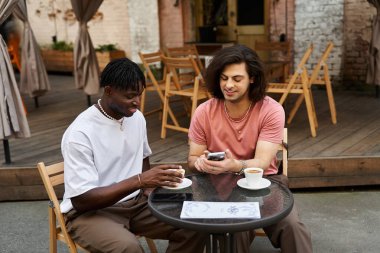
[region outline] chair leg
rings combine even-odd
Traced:
[[[55,214],[53,209],[49,207],[48,209],[49,217],[49,252],[52,253],[57,253],[57,238],[56,223],[56,219]]]
[[[146,90],[144,90],[141,96],[140,110],[142,114],[144,114],[145,108],[146,92]]]
[[[305,95],[305,99],[307,111],[310,127],[312,137],[316,137],[316,130],[315,119],[316,121],[315,111],[313,111],[313,106],[311,98],[311,95],[308,89],[306,89],[308,88],[304,89]]]
[[[337,123],[336,114],[336,110],[333,93],[331,83],[329,76],[328,69],[326,68],[324,68],[324,72],[326,87],[327,95],[329,103],[330,110],[332,123],[335,124]]]
[[[167,94],[167,90],[165,93],[164,102],[163,110],[162,123],[161,134],[161,138],[164,139],[166,138],[166,130],[167,120],[168,112],[169,104],[168,106],[169,100],[168,102],[169,98]]]
[[[295,115],[298,110],[304,99],[304,95],[302,94],[300,94],[297,99],[295,103],[295,104],[291,110],[290,114],[289,112],[289,117],[287,121],[287,124],[290,124],[292,121]]]
[[[158,253],[156,246],[153,240],[149,238],[145,238],[148,246],[151,253]]]

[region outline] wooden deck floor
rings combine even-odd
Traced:
[[[289,147],[290,169],[299,172],[304,176],[305,171],[310,171],[314,169],[317,173],[313,175],[317,178],[322,174],[326,175],[327,167],[335,167],[328,180],[335,180],[342,167],[352,167],[352,172],[346,172],[354,178],[358,175],[357,168],[369,168],[368,180],[374,183],[379,183],[380,153],[380,99],[375,97],[373,92],[351,91],[335,91],[338,125],[331,124],[326,96],[323,90],[313,90],[319,123],[316,138],[311,137],[307,118],[304,106],[303,105],[289,127]],[[35,108],[33,99],[23,96],[28,113],[28,119],[31,131],[33,137],[25,139],[9,139],[12,162],[9,166],[4,163],[4,154],[2,144],[0,148],[0,168],[35,168],[37,162],[42,161],[48,164],[62,160],[60,145],[62,135],[67,127],[79,113],[87,108],[87,98],[81,90],[75,89],[73,76],[55,75],[50,75],[52,90],[39,99],[39,108]],[[169,131],[167,139],[160,139],[161,122],[156,113],[147,117],[148,137],[153,153],[150,159],[152,163],[169,162],[185,162],[187,158],[188,147],[186,133]],[[151,93],[147,95],[149,101],[148,108],[159,103],[158,97]],[[285,104],[285,110],[289,111],[291,103]],[[345,159],[338,167],[336,161]],[[92,97],[92,102],[96,103],[97,97]],[[184,117],[182,121],[188,124],[188,120]],[[375,175],[376,180],[372,181]]]

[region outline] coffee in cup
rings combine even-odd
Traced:
[[[259,168],[251,167],[253,168],[248,168],[244,169],[244,172],[247,184],[251,187],[256,187],[260,186],[263,174],[263,169]]]

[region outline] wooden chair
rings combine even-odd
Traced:
[[[85,252],[89,252],[73,241],[70,236],[65,226],[65,223],[63,215],[60,210],[60,204],[57,197],[54,187],[64,184],[64,163],[62,162],[46,166],[43,162],[39,162],[37,166],[45,188],[49,197],[49,206],[48,210],[49,216],[49,243],[50,253],[57,253],[57,239],[67,244],[70,253],[76,253],[78,249],[79,249]],[[157,250],[153,240],[146,238],[147,243],[149,248],[152,253],[157,253]]]
[[[164,55],[160,49],[159,51],[151,53],[143,53],[139,52],[139,55],[145,70],[143,71],[147,81],[146,84],[146,88],[143,93],[141,99],[140,111],[145,115],[149,115],[156,112],[162,112],[162,105],[164,101],[165,84],[165,80],[167,72],[168,71],[162,59]],[[145,110],[146,96],[147,92],[157,92],[161,101],[160,107],[152,110],[146,113]],[[152,73],[159,68],[163,69],[162,70],[162,77],[160,78],[157,77],[157,73]],[[173,113],[169,107],[168,111],[170,118],[174,121],[176,120]]]
[[[168,123],[168,114],[170,106],[169,105],[169,99],[174,96],[180,96],[184,102],[185,108],[187,111],[190,118],[193,114],[198,104],[198,101],[210,98],[211,97],[203,84],[203,79],[197,64],[193,58],[181,58],[163,57],[165,64],[169,68],[169,73],[166,78],[166,82],[163,113],[161,134],[161,138],[166,138],[166,129],[170,129],[184,132],[188,133],[188,128],[180,126],[177,120],[174,120],[172,124]],[[191,69],[194,73],[191,85],[183,86],[180,81],[180,77],[179,73],[184,69]],[[173,82],[177,89],[171,89],[171,82]],[[191,102],[189,104],[189,98]]]
[[[199,56],[198,50],[197,49],[195,45],[186,45],[182,47],[177,47],[165,48],[165,51],[168,57],[172,57],[175,58],[180,57],[184,57],[188,58],[189,57],[193,57],[196,61],[201,72],[204,70],[204,66]]]
[[[304,54],[296,70],[291,77],[287,82],[279,83],[269,83],[267,89],[267,93],[277,93],[282,94],[279,103],[283,105],[285,101],[289,94],[304,94],[305,99],[311,134],[314,138],[316,135],[316,129],[318,126],[313,99],[311,93],[311,92],[307,70],[305,65],[311,54],[313,49],[311,44]],[[300,82],[296,81],[300,79]]]
[[[313,69],[311,74],[309,77],[309,86],[316,85],[321,85],[326,87],[326,91],[328,99],[331,116],[331,120],[333,124],[337,124],[336,113],[336,109],[334,99],[331,82],[327,62],[328,58],[334,46],[333,42],[329,42],[324,52],[318,62]],[[289,115],[287,123],[290,124],[295,115],[298,110],[304,99],[304,94],[300,94],[296,102]],[[320,73],[323,69],[323,75],[320,77]]]
[[[291,47],[290,42],[287,41],[283,42],[275,42],[271,41],[267,42],[259,41],[255,41],[255,50],[260,56],[264,62],[272,62],[283,63],[282,76],[282,80],[286,80],[288,78],[291,60]]]
[[[279,145],[279,149],[277,150],[281,151],[282,161],[281,159],[282,169],[281,175],[282,174],[286,176],[288,175],[288,129],[286,128],[284,128],[283,133],[283,139],[282,144]],[[255,230],[255,235],[260,236],[266,236],[266,235],[263,229],[260,228]]]

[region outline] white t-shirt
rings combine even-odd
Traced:
[[[64,160],[64,172],[65,192],[61,206],[61,212],[66,213],[73,208],[70,198],[77,196],[97,187],[108,186],[141,173],[143,160],[152,153],[148,143],[146,129],[146,122],[144,117],[140,111],[136,111],[132,117],[125,117],[123,123],[123,130],[120,129],[120,123],[116,121],[106,118],[94,105],[79,115],[64,133],[61,145],[62,152]],[[119,201],[123,201],[132,198],[138,194],[140,190],[137,190]]]

